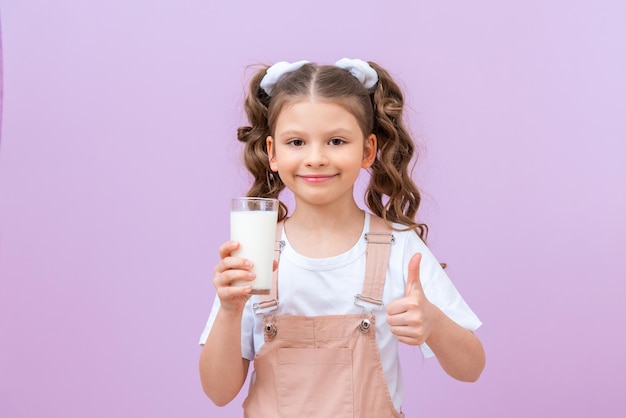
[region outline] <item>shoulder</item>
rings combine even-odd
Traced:
[[[391,229],[390,231],[393,237],[390,254],[390,262],[402,265],[406,264],[412,255],[417,252],[426,253],[431,254],[427,246],[414,229],[399,223],[389,223],[384,221],[379,217],[370,213],[366,212],[369,222],[366,222],[366,233],[371,230],[376,231],[383,231]]]
[[[394,246],[397,250],[402,249],[402,251],[416,251],[428,250],[427,246],[414,229],[411,229],[405,225],[394,223],[392,225],[392,232],[394,239]]]
[[[407,229],[407,226],[393,223],[393,227],[394,243],[391,248],[390,257],[390,268],[401,268],[404,277],[408,274],[408,265],[409,261],[414,254],[419,253],[423,256],[420,265],[420,275],[422,281],[428,283],[434,280],[440,276],[447,276],[439,262],[426,244],[413,229]]]

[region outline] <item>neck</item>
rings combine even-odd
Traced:
[[[349,225],[354,224],[362,225],[364,213],[353,200],[350,205],[344,205],[342,206],[334,205],[322,207],[300,203],[296,205],[296,207],[292,215],[289,219],[289,223],[300,225],[309,229],[323,230],[328,229],[344,228]]]
[[[357,241],[362,233],[365,214],[353,201],[352,205],[333,206],[326,208],[317,207],[313,208],[305,204],[298,205],[293,215],[285,222],[285,231],[292,246],[302,255],[315,258],[336,256],[350,249]]]

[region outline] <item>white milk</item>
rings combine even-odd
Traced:
[[[268,293],[272,283],[273,266],[277,219],[277,211],[230,211],[230,222],[231,240],[240,242],[240,247],[233,255],[251,260],[254,264],[252,271],[256,273],[256,278],[253,282],[241,281],[233,283],[234,286],[252,285],[252,294]]]

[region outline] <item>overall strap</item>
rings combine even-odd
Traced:
[[[355,296],[356,299],[377,305],[382,308],[382,299],[391,245],[395,241],[390,223],[375,215],[370,214],[370,227],[369,232],[364,235],[367,243],[365,278],[362,293]],[[363,306],[356,300],[355,300],[356,305]]]
[[[266,311],[267,309],[271,310],[275,310],[278,304],[278,269],[273,271],[272,278],[272,283],[270,293],[266,295],[261,295],[259,298],[259,302],[254,304],[253,307],[254,311],[261,310]],[[275,252],[274,261],[278,263],[285,243],[282,239],[282,234],[284,221],[277,222],[275,244]]]

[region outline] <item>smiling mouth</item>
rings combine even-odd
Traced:
[[[328,174],[330,175],[304,175],[298,176],[301,178],[305,181],[311,183],[322,183],[331,179],[335,177],[337,175],[335,174],[331,174],[333,175]]]

